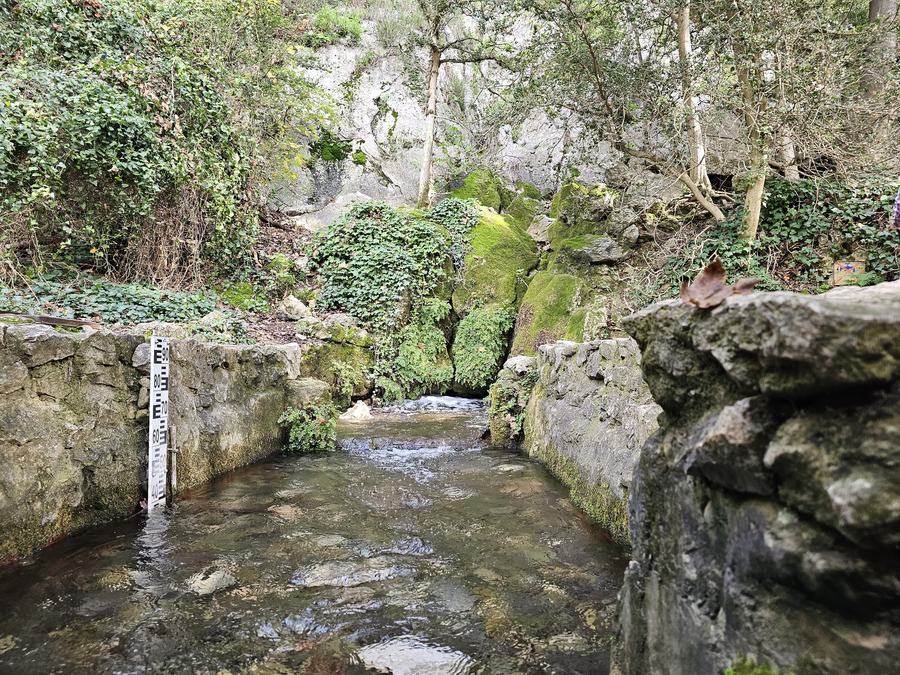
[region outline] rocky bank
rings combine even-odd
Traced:
[[[633,470],[645,441],[657,428],[656,418],[660,412],[641,376],[637,345],[630,337],[580,343],[563,341],[541,346],[537,360],[537,381],[526,408],[524,422],[524,451],[544,464],[571,490],[572,500],[622,544],[628,544],[626,506]]]
[[[660,429],[644,447],[633,478],[629,509],[633,554],[620,598],[620,632],[613,659],[613,672],[628,675],[721,673],[728,666],[749,658],[766,667],[798,673],[893,673],[900,662],[900,568],[897,564],[900,541],[900,282],[867,288],[839,289],[818,297],[769,292],[731,299],[712,311],[697,310],[672,301],[651,306],[628,319],[625,325],[641,347],[643,375],[663,412]]]
[[[88,333],[59,332],[47,325],[0,325],[0,563],[16,559],[76,530],[134,513],[146,493],[149,345],[144,335],[122,335],[104,331]],[[179,490],[195,486],[215,476],[257,460],[281,448],[283,438],[277,421],[285,407],[301,407],[330,394],[328,384],[302,375],[308,370],[303,350],[297,345],[221,345],[192,340],[173,340],[171,357],[170,424],[177,429]]]

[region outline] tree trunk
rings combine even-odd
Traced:
[[[756,239],[760,219],[767,167],[766,146],[760,124],[760,116],[765,112],[767,103],[764,95],[757,96],[754,88],[753,75],[759,79],[758,58],[750,56],[745,50],[743,44],[736,42],[733,46],[735,61],[735,68],[741,93],[741,110],[748,136],[749,150],[749,173],[746,190],[743,223],[743,237],[750,242]]]
[[[429,75],[428,98],[425,119],[425,135],[419,183],[417,206],[423,208],[429,206],[431,197],[432,171],[438,84],[441,61],[441,51],[434,43],[431,48],[431,58]]]
[[[778,158],[782,165],[785,179],[791,181],[800,181],[800,172],[796,162],[796,151],[792,135],[789,128],[785,127],[779,131],[777,136],[778,150]]]
[[[679,59],[683,93],[683,102],[685,110],[690,160],[689,174],[693,182],[702,190],[711,192],[711,184],[707,173],[705,144],[694,95],[691,70],[692,48],[690,32],[690,3],[685,3],[676,13],[676,17],[678,29],[678,39]]]
[[[870,54],[869,73],[865,82],[866,92],[871,96],[875,96],[882,91],[888,80],[897,55],[897,33],[893,22],[897,19],[898,5],[897,0],[869,0],[869,22],[875,24],[889,24],[877,26],[880,33],[877,39],[873,41]]]

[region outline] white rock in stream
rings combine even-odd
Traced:
[[[364,401],[358,401],[349,409],[340,415],[339,419],[346,421],[364,421],[372,419],[372,415],[369,407]]]
[[[208,574],[204,571],[193,575],[187,581],[188,588],[199,595],[208,595],[220,590],[230,587],[236,583],[236,578],[224,570],[218,569]]]
[[[395,675],[462,675],[470,672],[474,664],[473,660],[466,655],[449,647],[431,645],[416,636],[407,635],[389,639],[383,642],[363,647],[357,654],[366,668]]]

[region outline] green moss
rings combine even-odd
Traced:
[[[513,315],[506,307],[495,305],[478,307],[466,314],[458,326],[452,349],[455,376],[455,380],[461,389],[476,392],[484,392],[498,374],[507,350],[509,333],[513,324]]]
[[[453,309],[460,315],[479,305],[494,304],[510,308],[514,307],[524,288],[523,278],[537,263],[536,243],[519,228],[512,225],[502,216],[490,209],[483,208],[479,222],[468,234],[469,249],[466,255],[462,277],[452,296]]]
[[[269,304],[266,300],[250,282],[238,282],[229,284],[220,289],[219,294],[220,298],[227,304],[240,310],[259,312],[267,312],[269,309]]]
[[[550,445],[546,447],[532,441],[530,428],[527,424],[525,429],[526,437],[525,443],[530,456],[538,460],[564,485],[569,488],[571,501],[586,513],[589,518],[608,532],[613,539],[624,546],[630,546],[628,531],[627,499],[617,497],[606,483],[591,484],[586,480],[575,462],[565,457]],[[543,395],[539,384],[532,397]]]
[[[550,209],[550,215],[555,221],[548,230],[551,249],[558,250],[561,242],[573,239],[581,235],[594,234],[602,234],[606,219],[597,217],[609,211],[618,197],[618,193],[601,184],[592,187],[576,182],[571,182],[564,185],[553,198]]]
[[[750,657],[743,657],[738,659],[730,666],[724,669],[724,675],[780,675],[781,671],[768,665],[756,663],[756,660]],[[793,675],[793,672],[786,672],[781,675]]]
[[[520,195],[511,202],[506,211],[507,217],[520,227],[526,231],[536,216],[541,212],[543,205],[539,200]]]
[[[583,337],[586,310],[583,306],[589,291],[581,279],[568,274],[558,274],[551,271],[543,271],[537,273],[531,281],[520,306],[512,350],[513,354],[535,355],[538,346],[562,339],[581,341]]]
[[[368,159],[367,154],[363,151],[358,149],[351,154],[351,158],[354,164],[361,166],[366,166]]]
[[[349,404],[351,396],[358,397],[367,395],[371,389],[370,374],[374,365],[374,356],[371,348],[352,344],[324,341],[306,346],[300,365],[300,376],[318,379],[328,383],[335,394],[335,404],[343,406]]]
[[[538,376],[537,369],[533,368],[521,376],[510,369],[503,369],[495,382],[491,385],[489,393],[489,427],[492,443],[498,446],[510,448],[516,445],[521,439],[524,423],[526,406]]]
[[[498,211],[502,208],[503,199],[501,195],[502,183],[493,172],[488,169],[479,169],[469,174],[464,180],[463,185],[451,192],[451,196],[461,199],[475,199],[483,205]]]
[[[539,189],[532,184],[525,181],[517,181],[515,184],[516,188],[520,195],[535,200],[542,200],[542,195]]]

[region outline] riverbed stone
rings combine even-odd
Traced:
[[[612,671],[621,675],[718,673],[748,658],[774,671],[842,675],[849,672],[891,672],[900,660],[900,613],[900,573],[895,563],[898,543],[900,416],[900,285],[896,282],[811,296],[788,293],[761,293],[729,300],[714,310],[700,310],[672,302],[656,304],[629,318],[626,325],[641,347],[643,375],[663,411],[660,430],[646,442],[635,470],[628,504],[632,555],[620,597]]]

